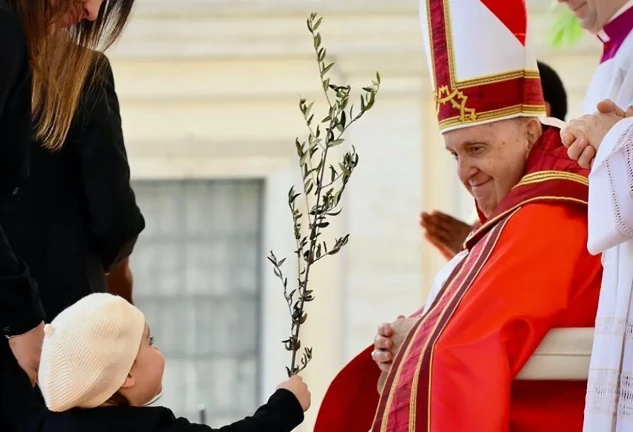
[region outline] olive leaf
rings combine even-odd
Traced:
[[[308,130],[307,139],[296,138],[294,143],[296,150],[303,182],[301,190],[292,186],[288,193],[288,204],[293,220],[293,233],[296,244],[297,270],[296,286],[290,287],[283,271],[285,258],[280,259],[271,251],[268,258],[283,287],[283,293],[291,319],[290,336],[282,342],[291,355],[291,364],[286,370],[289,377],[305,369],[313,356],[312,348],[303,346],[300,337],[300,328],[306,322],[308,315],[305,311],[305,304],[315,300],[314,290],[309,289],[309,278],[312,266],[327,256],[336,254],[349,242],[349,234],[328,241],[321,238],[330,224],[332,219],[342,212],[342,198],[347,184],[359,161],[359,157],[353,145],[345,150],[346,141],[343,137],[348,128],[373,107],[381,82],[380,73],[376,75],[370,86],[363,87],[360,97],[359,109],[354,110],[354,104],[350,104],[351,86],[334,84],[329,75],[336,63],[327,61],[327,49],[322,46],[322,37],[318,30],[323,18],[312,12],[307,21],[307,27],[312,37],[322,89],[327,103],[327,113],[316,116],[313,112],[314,103],[301,98],[299,102],[299,108],[304,118]],[[335,154],[343,155],[334,161],[333,147],[337,147]],[[314,119],[323,118],[317,124]],[[307,219],[307,227],[303,226]]]

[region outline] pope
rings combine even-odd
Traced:
[[[439,126],[447,149],[455,158],[458,177],[475,201],[481,224],[460,252],[438,273],[427,304],[411,316],[383,326],[373,345],[350,362],[331,383],[317,418],[315,432],[435,432],[582,431],[586,380],[518,380],[517,376],[549,332],[557,328],[594,326],[601,278],[600,258],[586,252],[587,226],[588,171],[567,157],[555,120],[545,118],[545,109],[536,60],[527,39],[527,14],[525,0],[422,0],[420,13],[423,38],[434,89]]]

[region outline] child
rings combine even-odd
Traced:
[[[28,377],[20,371],[18,364],[3,365],[2,402],[6,414],[9,408],[13,422],[19,432],[211,432],[216,430],[204,425],[193,424],[183,418],[176,418],[168,408],[144,406],[160,393],[165,359],[153,344],[149,329],[141,312],[122,298],[108,294],[93,294],[84,298],[62,312],[45,329],[38,383],[46,404],[46,409],[29,385]],[[263,432],[290,432],[304,420],[303,412],[310,407],[310,392],[299,376],[294,376],[280,385],[268,401],[252,416],[217,430],[224,432],[254,431]]]

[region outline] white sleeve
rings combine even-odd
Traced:
[[[457,254],[439,271],[434,280],[433,285],[431,289],[423,310],[423,314],[427,312],[430,308],[438,295],[444,284],[453,271],[457,266],[460,262],[468,256],[468,250],[463,250]]]
[[[610,130],[601,143],[589,179],[589,207],[588,211],[589,223],[588,249],[591,254],[597,254],[626,241],[633,239],[633,118],[628,118],[620,121]]]

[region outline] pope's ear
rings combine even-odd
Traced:
[[[543,132],[543,128],[538,118],[530,118],[525,125],[526,130],[526,134],[528,149],[531,149],[541,136]]]

